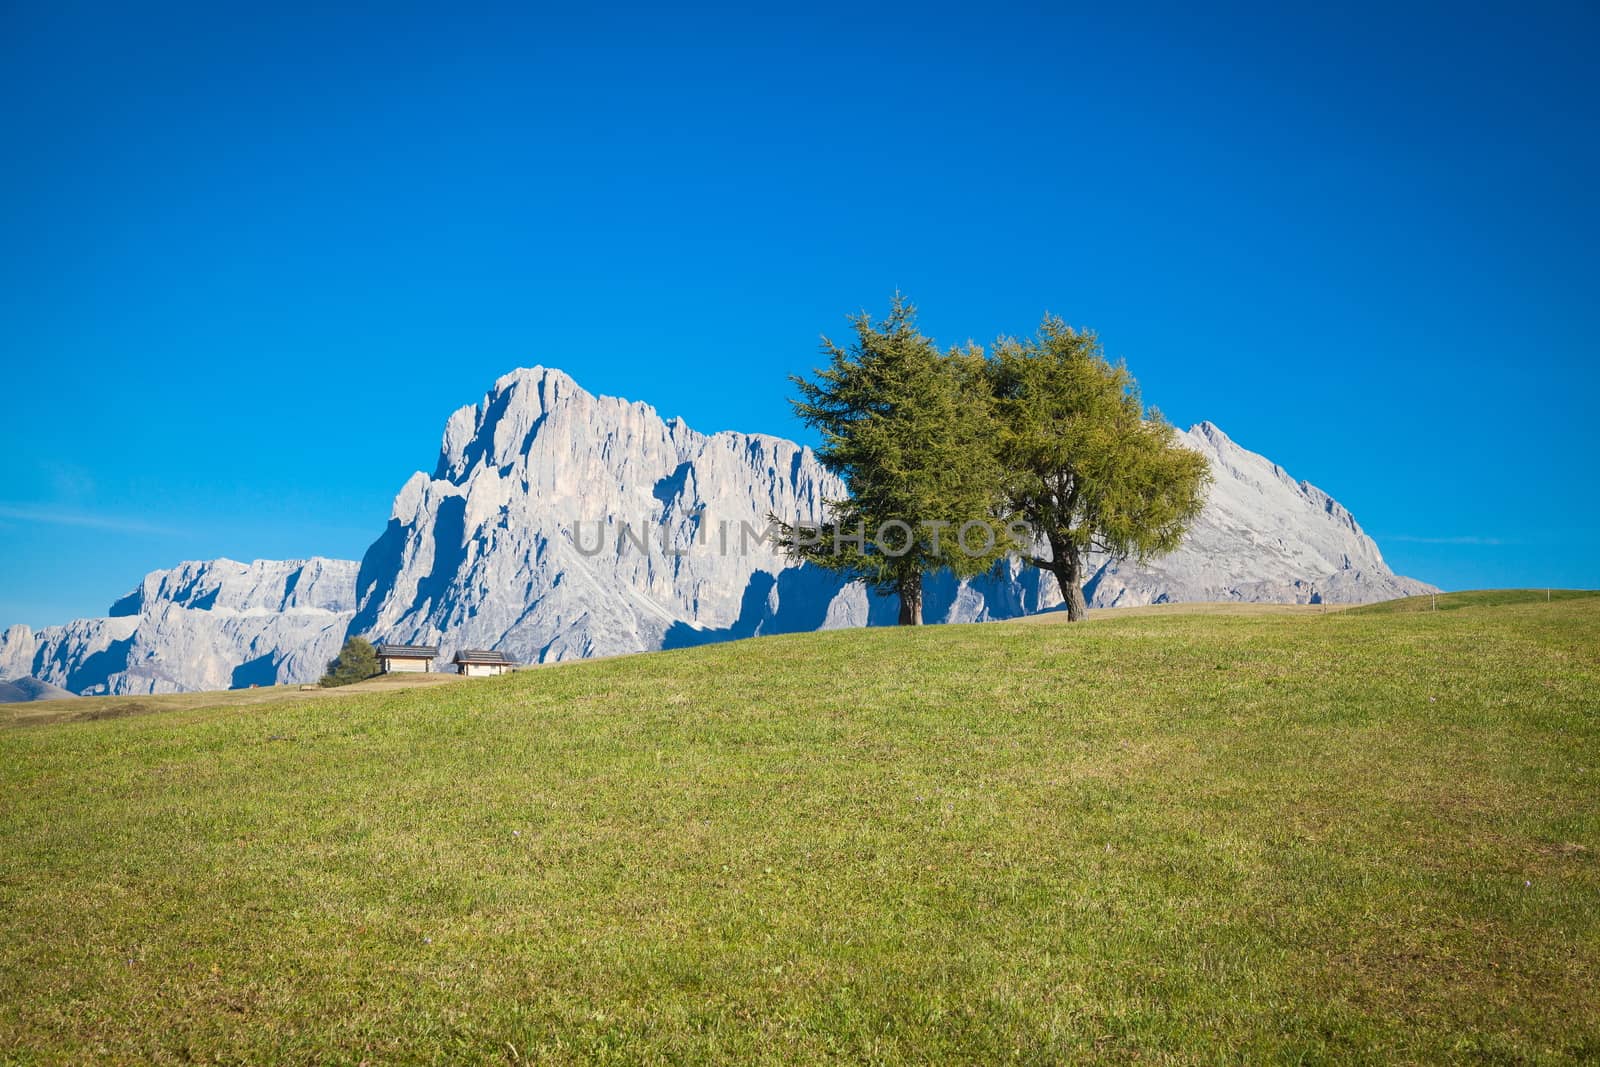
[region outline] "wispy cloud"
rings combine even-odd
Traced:
[[[132,534],[157,535],[170,535],[178,532],[173,529],[134,518],[44,507],[0,503],[0,518],[17,522],[77,527]]]
[[[40,465],[55,490],[53,495],[59,501],[83,502],[92,497],[95,489],[95,481],[91,473],[85,468],[78,465],[58,460],[45,460]]]
[[[1386,536],[1384,540],[1396,542],[1437,545],[1482,546],[1495,547],[1515,544],[1515,542],[1493,537],[1473,536],[1451,536],[1443,537],[1396,534]]]

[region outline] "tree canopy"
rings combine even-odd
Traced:
[[[849,496],[827,502],[827,520],[816,529],[783,525],[783,542],[794,555],[863,580],[881,594],[898,593],[901,624],[920,624],[923,574],[946,567],[963,576],[985,572],[1007,548],[992,526],[1003,504],[1001,471],[994,447],[990,397],[983,353],[974,346],[942,352],[916,328],[914,306],[897,293],[887,317],[877,324],[864,312],[850,319],[854,337],[848,348],[822,338],[829,365],[814,372],[815,381],[793,377],[800,396],[792,402],[800,417],[823,434],[818,458],[845,482]]]
[[[1137,384],[1124,365],[1107,361],[1098,338],[1049,315],[1031,339],[1001,338],[988,356],[975,344],[943,350],[916,328],[915,307],[897,293],[887,317],[878,323],[864,312],[849,319],[855,336],[847,348],[822,338],[829,364],[810,379],[793,377],[799,396],[791,402],[802,419],[822,432],[819,457],[847,486],[846,498],[826,501],[826,520],[818,526],[780,524],[781,542],[792,555],[865,581],[881,594],[898,593],[902,625],[921,622],[923,575],[944,568],[963,578],[984,572],[1009,550],[1055,575],[1072,621],[1085,617],[1084,568],[1087,555],[1147,559],[1175,549],[1202,509],[1211,471],[1202,455],[1181,445],[1157,409],[1145,409]]]
[[[1124,364],[1110,364],[1095,333],[1076,331],[1058,318],[1046,316],[1035,338],[1001,340],[987,364],[998,424],[997,459],[1004,470],[1006,503],[1051,548],[1049,559],[1028,554],[1028,561],[1055,574],[1072,621],[1085,617],[1083,560],[1087,553],[1144,560],[1174,550],[1202,508],[1211,471],[1202,455],[1176,443],[1176,432],[1155,409],[1144,410],[1138,386]]]
[[[319,683],[324,687],[333,687],[351,684],[379,674],[379,665],[375,649],[370,642],[360,636],[352,636],[347,639],[337,657],[329,663],[327,672]]]

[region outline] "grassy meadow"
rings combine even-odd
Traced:
[[[354,688],[323,688],[313,685],[288,685],[170,694],[99,696],[0,704],[0,728],[98,720],[162,712],[219,708],[236,708],[272,703],[308,701],[333,697],[347,697],[353,693],[387,692],[407,688],[445,685],[464,680],[460,675],[444,672],[381,674],[356,684]]]
[[[679,1063],[1440,1062],[1593,1062],[1600,1058],[1600,596],[1544,597],[1351,611],[1101,613],[1080,627],[1033,622],[800,634],[417,688],[365,688],[0,729],[0,1061],[11,1063]]]

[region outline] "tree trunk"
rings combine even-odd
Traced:
[[[1057,579],[1059,588],[1067,607],[1069,623],[1081,621],[1087,616],[1087,605],[1083,593],[1082,561],[1078,548],[1070,543],[1052,544],[1052,561],[1051,568]]]
[[[898,590],[900,602],[898,625],[922,625],[922,575],[918,572],[901,579]]]

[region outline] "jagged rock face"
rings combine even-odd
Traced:
[[[33,632],[27,626],[13,626],[0,635],[0,678],[33,677],[75,693],[151,693],[230,688],[316,680],[337,653],[354,610],[355,562],[315,558],[303,561],[262,561],[246,564],[224,559],[187,563],[148,575],[139,586],[114,604],[107,618],[83,619]]]
[[[387,640],[500,649],[526,662],[614,654],[706,639],[708,632],[732,628],[750,611],[756,588],[776,611],[782,576],[795,569],[762,538],[769,516],[819,516],[825,496],[843,492],[807,449],[775,437],[735,433],[699,434],[678,420],[664,421],[643,404],[589,395],[560,371],[520,370],[501,379],[482,405],[460,409],[449,419],[434,476],[414,475],[397,497],[387,531],[364,557],[357,585],[360,606],[352,631]],[[791,589],[810,606],[829,601],[840,583],[807,575]],[[808,629],[825,622],[819,611]]]
[[[546,661],[653,649],[756,634],[892,622],[896,605],[811,566],[795,566],[756,538],[770,515],[815,522],[845,490],[808,449],[775,437],[735,433],[701,434],[640,404],[586,393],[561,371],[533,368],[503,377],[480,405],[460,409],[449,420],[434,475],[414,474],[396,499],[389,527],[362,562],[353,632],[391,641],[500,649],[523,661]],[[1351,515],[1326,495],[1202,422],[1182,439],[1207,456],[1216,478],[1206,510],[1179,552],[1147,564],[1091,560],[1090,603],[1098,607],[1186,600],[1367,601],[1429,590],[1430,586],[1393,575]],[[935,575],[924,594],[927,621],[958,622],[1015,617],[1061,604],[1053,578],[1010,559],[971,582]]]

